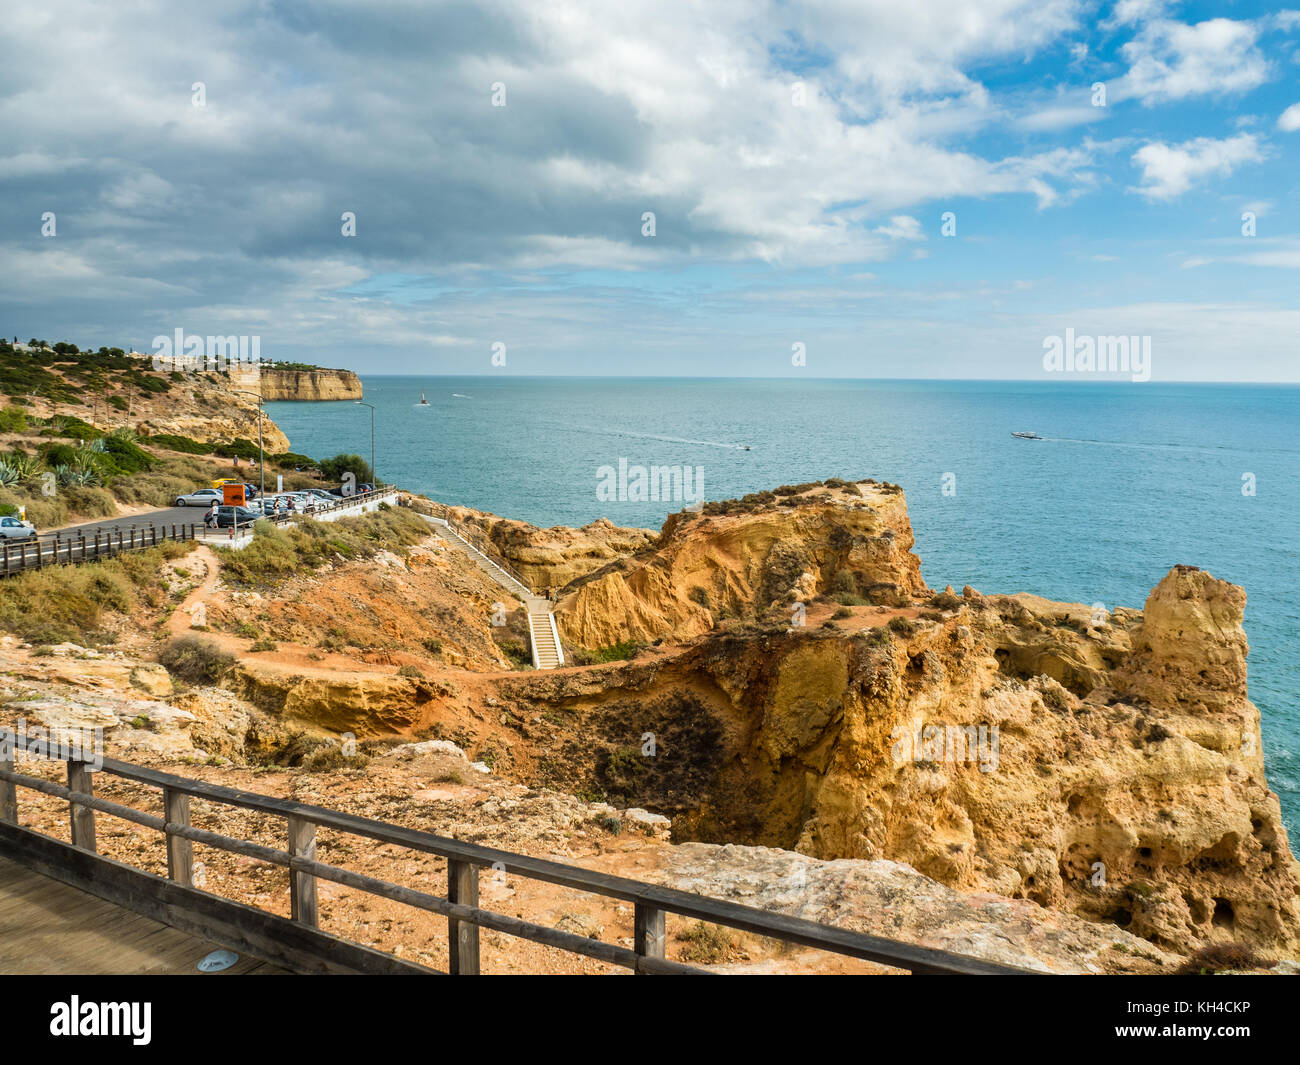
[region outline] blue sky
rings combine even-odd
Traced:
[[[1251,4],[966,0],[576,4],[323,2],[105,5],[58,0],[10,13],[0,31],[8,63],[0,74],[0,252],[6,264],[0,330],[19,336],[138,347],[173,332],[261,336],[262,353],[379,373],[441,373],[1042,378],[1045,337],[1075,333],[1152,337],[1152,380],[1298,380],[1296,282],[1300,275],[1300,13]],[[356,212],[356,237],[342,235],[342,212]],[[941,235],[941,215],[956,214],[956,236]],[[805,345],[807,365],[791,365],[793,344]],[[492,365],[493,344],[506,345],[505,366]],[[1245,212],[1255,215],[1255,236],[1242,235]]]

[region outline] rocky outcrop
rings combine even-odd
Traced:
[[[785,496],[766,493],[744,506],[722,508],[712,504],[701,514],[685,512],[670,517],[653,548],[598,570],[562,599],[556,616],[565,642],[595,649],[625,642],[691,638],[711,631],[718,620],[730,617],[753,618],[781,609],[787,622],[795,605],[832,591],[872,603],[900,605],[926,593],[903,495],[896,487],[868,481],[828,488],[818,485]]]
[[[1034,903],[985,893],[965,894],[952,890],[902,864],[892,861],[818,860],[773,848],[687,844],[656,852],[656,865],[643,873],[648,879],[671,887],[837,927],[1038,972],[1076,974],[1110,972],[1141,959],[1156,971],[1173,966],[1176,959],[1128,932],[1041,908]],[[744,965],[727,967],[734,971],[747,971]]]
[[[464,507],[448,507],[432,504],[432,513],[446,519],[481,550],[504,561],[530,588],[543,592],[549,589],[560,589],[611,563],[643,550],[655,542],[657,534],[650,530],[620,527],[603,518],[577,529],[563,526],[544,529],[527,523]]]
[[[259,407],[255,398],[237,391],[217,375],[192,375],[168,394],[167,402],[156,402],[135,425],[144,435],[171,434],[211,443],[226,443],[239,438],[257,442],[259,438]],[[272,420],[262,412],[260,419],[262,445],[267,454],[283,453],[290,449],[289,439]]]
[[[1108,614],[1026,595],[930,594],[921,579],[900,494],[863,484],[863,494],[810,492],[800,501],[669,522],[655,548],[580,580],[560,608],[567,641],[596,647],[630,639],[663,638],[662,649],[612,666],[503,683],[503,694],[565,728],[524,729],[526,742],[544,745],[552,784],[600,791],[673,817],[675,839],[773,846],[821,858],[900,861],[954,890],[994,892],[1115,924],[1170,950],[1231,939],[1294,955],[1300,948],[1300,869],[1291,853],[1277,798],[1264,779],[1258,712],[1247,697],[1243,590],[1190,567],[1176,566],[1152,592],[1143,611],[1118,609]],[[808,607],[806,625],[791,618],[793,596]],[[818,593],[851,586],[836,594],[843,608]]]

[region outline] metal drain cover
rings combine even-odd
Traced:
[[[227,950],[216,950],[205,956],[198,964],[198,970],[205,973],[218,972],[228,969],[235,965],[239,959],[239,955]]]

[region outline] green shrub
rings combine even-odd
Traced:
[[[143,443],[152,448],[158,448],[196,455],[203,455],[212,453],[214,445],[197,441],[184,436],[169,434],[157,434],[144,439]]]
[[[12,406],[0,410],[0,432],[11,432],[16,433],[25,431],[27,427],[27,417],[25,412],[19,408]]]
[[[415,679],[423,679],[423,673],[417,666],[410,664],[403,664],[398,670],[398,675],[403,677]]]
[[[234,657],[221,650],[214,641],[199,636],[182,636],[171,640],[159,654],[159,661],[171,674],[190,684],[209,685],[216,683],[234,663]]]
[[[351,472],[355,477],[357,483],[372,483],[374,479],[373,471],[368,463],[358,455],[344,453],[321,461],[319,465],[322,477],[332,481],[342,481],[345,473]]]

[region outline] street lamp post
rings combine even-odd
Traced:
[[[374,423],[375,412],[376,406],[357,399],[356,404],[369,407],[371,412],[371,473],[377,490],[378,487],[378,480],[377,471],[375,467]]]
[[[234,390],[235,392],[252,396],[258,400],[259,410],[259,419],[258,423],[259,433],[259,465],[260,477],[259,500],[265,496],[265,473],[263,447],[263,439],[262,422],[264,407],[264,401],[260,394],[245,390]]]

